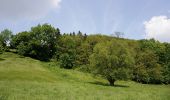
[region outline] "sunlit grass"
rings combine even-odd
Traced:
[[[108,82],[103,79],[98,77],[94,78],[92,75],[74,70],[68,70],[62,69],[58,67],[53,63],[49,62],[43,62],[27,57],[22,57],[12,53],[5,53],[0,56],[0,100],[170,100],[170,85],[151,85],[141,84],[130,81],[117,81],[115,87],[108,86]]]

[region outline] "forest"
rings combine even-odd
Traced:
[[[100,76],[108,81],[113,87],[116,80],[130,80],[141,83],[146,84],[170,84],[170,43],[163,43],[158,41],[154,39],[149,39],[135,40],[123,38],[123,36],[121,36],[121,32],[114,35],[103,35],[101,34],[87,35],[87,33],[82,33],[81,31],[77,32],[65,33],[61,33],[59,28],[56,28],[51,25],[47,24],[42,24],[44,25],[39,25],[32,27],[30,31],[26,31],[20,32],[14,35],[8,28],[0,32],[0,53],[9,52],[14,52],[22,56],[29,57],[42,61],[47,62],[54,62],[62,68],[67,69],[72,69],[81,71],[87,73],[91,73],[95,75]]]

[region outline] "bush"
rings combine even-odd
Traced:
[[[65,53],[61,55],[60,58],[60,65],[62,68],[71,69],[74,67],[75,63],[74,60],[75,62],[75,58],[67,53]]]

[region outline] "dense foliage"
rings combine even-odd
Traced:
[[[99,74],[106,78],[110,83],[110,85],[114,85],[114,83],[116,80],[129,79],[130,79],[132,71],[132,68],[134,64],[134,60],[132,56],[130,54],[127,48],[126,49],[126,44],[122,43],[124,42],[120,43],[119,41],[112,40],[112,41],[103,42],[96,45],[93,52],[94,52],[90,57],[90,63],[92,66],[93,71],[94,69],[94,73]]]
[[[29,56],[37,59],[46,61],[50,59],[54,55],[57,50],[56,45],[58,44],[58,40],[60,35],[60,33],[59,29],[56,29],[51,26],[52,25],[45,24],[43,25],[38,25],[37,27],[33,27],[32,26],[31,31],[27,32],[23,32],[19,33],[14,37],[13,38],[13,42],[12,40],[11,45],[14,49],[15,47],[20,55]]]
[[[88,36],[80,31],[76,33],[75,32],[66,34],[67,33],[61,34],[59,29],[57,29],[48,24],[40,25],[32,27],[30,31],[21,32],[13,36],[11,42],[11,32],[8,30],[1,32],[0,39],[0,52],[4,51],[4,48],[9,46],[13,49],[16,49],[17,53],[24,56],[27,56],[41,60],[46,61],[53,59],[59,63],[62,68],[72,69],[78,69],[83,71],[90,72],[101,75],[109,81],[112,86],[115,80],[130,79],[138,82],[145,83],[149,83],[158,84],[162,83],[169,84],[170,82],[170,43],[161,43],[153,39],[147,40],[132,40],[121,38],[119,38],[123,36],[117,36],[95,35],[90,35]]]

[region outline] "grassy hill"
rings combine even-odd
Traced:
[[[0,55],[0,100],[170,100],[170,85],[151,85],[141,84],[130,81],[127,82],[123,81],[117,81],[115,87],[108,86],[107,81],[101,78],[97,77],[92,77],[92,75],[73,70],[67,70],[56,67],[55,63],[49,62],[43,62],[27,57],[22,57],[18,55],[11,53],[5,53]]]

